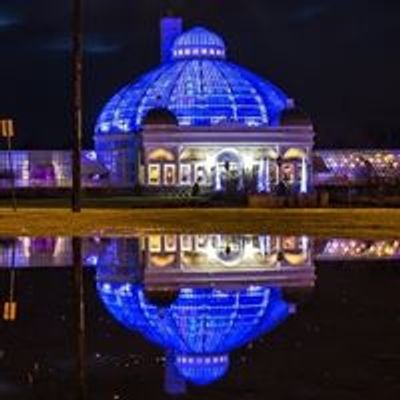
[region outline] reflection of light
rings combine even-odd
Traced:
[[[165,268],[169,266],[174,263],[175,259],[175,255],[153,255],[151,258],[151,262],[153,266],[160,268]]]
[[[372,258],[391,258],[400,255],[400,247],[398,241],[377,241],[372,244],[368,244],[367,242],[360,240],[332,239],[327,245],[324,251],[324,254],[337,257],[346,257],[359,258],[363,257]]]
[[[65,254],[65,243],[66,239],[65,238],[57,237],[55,241],[54,255],[53,253],[54,258],[57,258]]]
[[[23,237],[22,239],[22,243],[24,256],[28,259],[30,258],[31,254],[30,250],[31,248],[31,239],[28,237]]]
[[[275,266],[278,267],[278,252],[276,239],[272,242],[271,236],[225,235],[182,235],[180,238],[181,245],[180,249],[182,262],[185,267],[194,267],[202,265],[209,268],[217,267],[221,268],[252,267],[270,268]],[[295,265],[303,263],[307,263],[309,259],[310,245],[308,238],[304,236],[300,238],[292,237],[282,238],[284,252],[292,253],[287,260]],[[171,257],[171,260],[165,261],[165,256],[172,256],[169,254],[165,254],[159,263],[157,258],[153,259],[155,252],[151,252],[151,257],[152,265],[157,266],[165,266],[173,262]],[[159,240],[162,244],[166,239],[162,235]]]
[[[287,262],[291,265],[297,266],[305,264],[307,261],[307,255],[301,254],[296,254],[284,253],[284,257]]]

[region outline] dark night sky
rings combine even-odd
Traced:
[[[369,147],[400,146],[400,1],[382,0],[171,0],[177,11],[185,18],[186,26],[201,24],[209,27],[224,35],[230,50],[230,58],[269,79],[295,98],[312,117],[319,132],[318,143],[320,147]],[[65,148],[70,146],[69,99],[70,66],[68,37],[71,0],[1,0],[0,5],[0,94],[0,114],[14,117],[17,122],[19,148]],[[86,0],[86,58],[85,95],[86,109],[85,146],[90,147],[94,121],[104,102],[122,85],[158,63],[158,19],[166,4],[165,0]]]

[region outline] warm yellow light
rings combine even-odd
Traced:
[[[7,302],[4,304],[3,315],[3,319],[6,321],[15,321],[17,317],[17,303],[15,302]]]
[[[290,148],[284,155],[284,159],[301,159],[307,156],[306,152],[302,149],[296,148]]]
[[[148,157],[149,161],[165,161],[174,162],[175,158],[174,154],[170,151],[165,149],[160,148],[155,150],[150,153]]]

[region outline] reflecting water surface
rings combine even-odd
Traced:
[[[323,399],[398,398],[400,387],[398,376],[400,364],[400,331],[399,272],[400,240],[377,241],[260,235],[159,235],[123,238],[4,238],[0,240],[0,296],[2,311],[0,326],[0,399],[96,399],[167,398],[171,396],[190,398],[230,399],[235,398]]]

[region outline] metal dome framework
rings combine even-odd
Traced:
[[[99,117],[96,126],[96,134],[131,133],[138,131],[146,114],[153,108],[167,108],[175,114],[181,126],[211,126],[226,122],[240,123],[246,126],[278,125],[281,113],[287,106],[288,98],[280,89],[247,70],[225,60],[226,50],[223,39],[203,28],[198,27],[184,33],[177,38],[171,50],[173,55],[171,61],[148,73],[119,91],[106,105]]]

